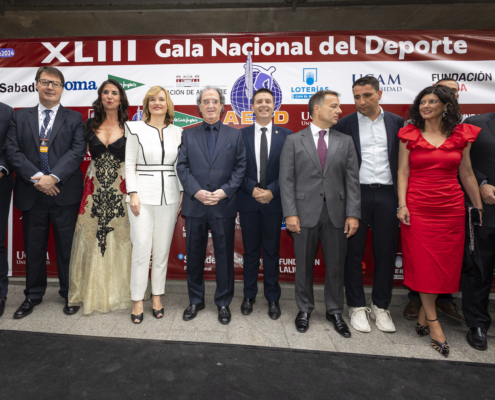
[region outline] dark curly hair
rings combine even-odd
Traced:
[[[94,101],[92,105],[94,110],[94,117],[91,122],[90,127],[94,132],[99,128],[106,118],[106,113],[102,101],[102,93],[105,86],[109,84],[116,86],[119,91],[120,97],[120,104],[118,110],[118,115],[119,125],[123,130],[124,124],[129,119],[127,110],[129,106],[129,103],[125,91],[121,85],[117,81],[113,79],[108,79],[102,83],[98,89],[98,98]]]
[[[433,94],[439,98],[440,102],[447,105],[447,109],[442,118],[442,126],[441,130],[442,134],[449,138],[455,128],[462,120],[462,115],[459,108],[459,105],[451,89],[447,87],[439,85],[440,86],[429,86],[422,90],[416,97],[412,105],[410,106],[408,111],[410,122],[422,131],[425,129],[425,121],[420,114],[419,107],[422,100],[426,95]]]

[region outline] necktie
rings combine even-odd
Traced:
[[[266,127],[262,127],[261,129],[262,133],[261,135],[260,152],[260,187],[264,189],[266,186],[266,168],[268,157],[268,150],[266,133],[267,129]]]
[[[47,128],[50,122],[52,110],[45,110],[44,113],[45,113],[45,117],[43,123],[40,134],[40,138],[45,138],[45,136],[48,140],[50,137],[51,129],[47,130]],[[48,175],[50,172],[50,170],[48,162],[48,152],[40,152],[41,171],[44,175]]]
[[[215,138],[215,134],[213,130],[213,127],[209,126],[207,126],[206,129],[208,131],[207,140],[207,144],[210,161],[212,161],[215,148],[215,144],[216,140]]]
[[[328,149],[324,139],[324,136],[326,132],[326,130],[320,130],[319,133],[318,145],[317,150],[320,162],[322,168],[322,172],[324,172],[327,153]]]

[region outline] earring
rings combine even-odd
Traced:
[[[446,118],[447,114],[448,115],[447,111],[444,111],[443,114],[443,118]]]

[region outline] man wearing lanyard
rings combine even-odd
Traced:
[[[64,314],[74,315],[80,307],[69,307],[67,302],[69,279],[69,265],[73,236],[83,189],[82,173],[79,167],[86,153],[85,128],[81,114],[65,108],[59,103],[64,87],[64,76],[58,69],[51,67],[40,67],[35,77],[39,98],[39,106],[17,110],[11,122],[5,146],[7,160],[16,174],[14,206],[22,211],[23,223],[24,244],[26,255],[26,279],[25,300],[15,313],[14,318],[19,319],[31,314],[35,306],[40,305],[47,286],[47,275],[46,260],[48,239],[51,222],[55,238],[60,294],[65,300]]]

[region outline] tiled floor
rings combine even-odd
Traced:
[[[295,328],[294,321],[297,311],[295,301],[286,296],[280,303],[283,312],[280,320],[272,321],[267,315],[267,304],[260,295],[250,316],[242,316],[239,309],[243,297],[234,297],[230,307],[233,315],[231,323],[225,327],[217,321],[217,310],[213,300],[213,294],[208,290],[206,309],[198,314],[197,318],[188,322],[182,321],[182,312],[189,302],[186,293],[167,293],[162,299],[165,310],[164,319],[156,320],[151,313],[151,301],[145,302],[145,315],[143,323],[139,326],[132,323],[130,317],[130,310],[117,310],[104,315],[83,316],[82,311],[73,316],[66,316],[62,311],[64,303],[58,294],[58,289],[53,286],[48,287],[43,303],[35,308],[34,313],[21,320],[15,320],[11,317],[24,298],[22,285],[11,285],[4,317],[0,318],[0,329],[82,335],[178,341],[210,342],[353,353],[445,360],[431,348],[428,337],[419,338],[414,331],[415,322],[403,319],[402,310],[408,299],[405,295],[394,295],[390,309],[397,329],[397,333],[389,334],[379,331],[372,322],[372,333],[365,334],[352,330],[352,338],[348,339],[343,338],[334,331],[333,326],[326,320],[323,302],[317,302],[315,310],[311,317],[309,331],[304,334],[298,333]],[[465,340],[467,327],[440,314],[439,317],[451,349],[449,360],[488,363],[495,363],[495,329],[489,331],[489,349],[483,352],[472,349]],[[349,322],[347,306],[343,317]],[[490,307],[494,318],[495,316],[492,299]],[[242,296],[242,292],[238,290],[238,296]]]

